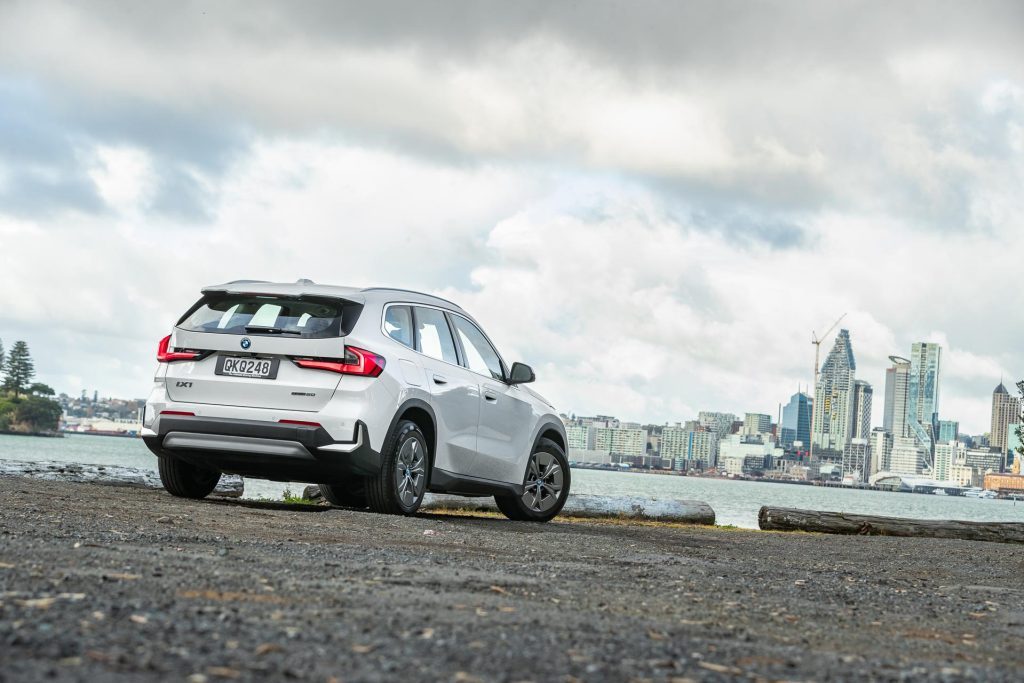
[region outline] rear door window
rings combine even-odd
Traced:
[[[458,364],[458,359],[453,339],[444,313],[437,309],[416,306],[415,313],[417,336],[417,350],[426,355],[453,364]]]
[[[343,336],[350,332],[362,308],[360,304],[336,299],[244,294],[219,294],[204,296],[178,323],[179,329],[195,332],[260,335],[282,335],[307,338],[322,338]]]
[[[389,306],[386,311],[384,321],[384,330],[391,338],[410,348],[414,348],[413,328],[411,308],[408,306]]]

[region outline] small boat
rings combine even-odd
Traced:
[[[932,491],[933,495],[937,495],[944,496],[948,495],[945,489],[944,489],[939,488]]]

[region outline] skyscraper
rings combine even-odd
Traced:
[[[871,385],[867,382],[862,380],[854,380],[852,419],[850,439],[862,439],[866,441],[870,438],[871,426],[873,390]]]
[[[782,424],[780,428],[780,438],[781,446],[786,449],[792,449],[794,442],[800,442],[802,450],[806,450],[810,444],[810,425],[813,400],[807,393],[799,392],[792,396],[788,404],[783,408],[782,419]]]
[[[907,359],[894,355],[889,357],[893,365],[886,370],[883,423],[883,429],[894,437],[908,436],[906,416],[911,362]]]
[[[1005,456],[1007,449],[1008,425],[1013,423],[1020,422],[1021,412],[1021,403],[1019,398],[1010,395],[1001,381],[993,392],[992,399],[991,425],[990,436],[990,447]]]
[[[941,347],[936,343],[917,342],[912,345],[910,372],[907,405],[907,421],[909,432],[926,451],[927,464],[930,465],[937,433]]]
[[[958,440],[959,428],[959,422],[950,420],[938,420],[938,435],[936,441],[939,443],[946,443]]]
[[[831,451],[833,455],[841,454],[852,433],[854,375],[856,367],[848,330],[842,328],[837,337],[835,343],[825,360],[817,383],[813,408],[814,422],[814,432],[812,436],[815,448]]]

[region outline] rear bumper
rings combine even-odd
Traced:
[[[321,427],[225,418],[162,415],[159,421],[157,432],[142,437],[150,450],[158,456],[174,458],[194,465],[245,476],[282,481],[306,481],[318,483],[335,483],[352,476],[375,475],[380,469],[382,456],[371,448],[366,424],[357,420],[353,441],[336,441]]]

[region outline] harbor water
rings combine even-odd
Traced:
[[[715,510],[718,524],[757,529],[757,511],[764,505],[924,519],[943,519],[1024,522],[1024,502],[862,490],[637,473],[574,469],[571,474],[573,492],[615,496],[642,496],[667,499],[688,499],[705,501]],[[71,462],[101,465],[118,465],[156,470],[156,460],[140,439],[134,438],[67,434],[64,438],[47,438],[0,435],[0,459]],[[245,497],[279,499],[286,487],[300,493],[303,485],[245,479]]]

